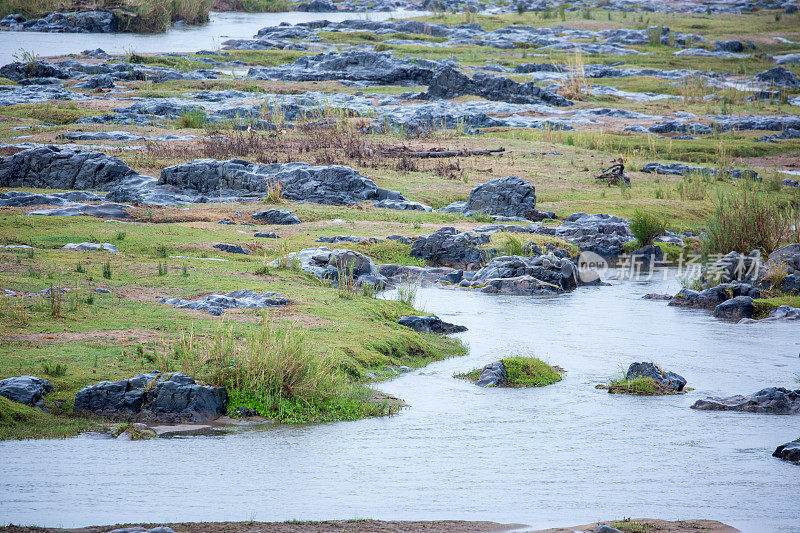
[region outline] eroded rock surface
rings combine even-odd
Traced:
[[[250,290],[238,290],[223,294],[215,293],[201,299],[191,301],[178,298],[163,298],[158,302],[182,308],[205,311],[214,316],[221,316],[226,309],[242,308],[257,309],[279,307],[287,305],[291,302],[282,295],[274,292],[266,292],[259,294]]]
[[[749,396],[734,396],[725,398],[711,397],[696,402],[690,407],[701,410],[727,410],[774,414],[795,414],[800,413],[800,390],[790,390],[778,387],[769,387],[756,392]]]

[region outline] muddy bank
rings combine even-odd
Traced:
[[[522,524],[503,524],[486,521],[391,521],[369,520],[335,520],[333,521],[304,522],[298,521],[284,522],[208,522],[167,524],[167,526],[178,533],[316,533],[345,531],[349,533],[401,533],[422,532],[461,533],[525,531],[531,533],[570,533],[588,531],[594,531],[599,525],[619,523],[614,521],[600,522],[578,526],[540,530],[533,530]],[[734,533],[740,531],[720,522],[709,520],[689,520],[672,522],[655,519],[636,519],[632,523],[646,527],[648,532],[659,533]],[[128,527],[134,532],[133,524],[110,526],[96,526],[74,529],[28,527],[11,525],[0,528],[0,533],[100,533]],[[157,527],[151,524],[143,527]]]

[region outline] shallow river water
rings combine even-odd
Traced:
[[[557,298],[508,297],[433,288],[419,290],[418,301],[428,311],[470,329],[460,337],[471,347],[468,356],[440,362],[379,385],[380,389],[404,398],[410,407],[394,417],[321,425],[237,429],[223,436],[189,437],[132,442],[89,436],[65,440],[0,443],[0,522],[72,526],[124,522],[378,518],[383,519],[476,519],[529,524],[538,527],[575,524],[628,516],[672,519],[713,518],[752,532],[795,532],[800,530],[800,468],[771,457],[774,447],[800,436],[800,417],[690,410],[692,402],[707,395],[748,394],[767,386],[792,386],[800,365],[800,338],[795,321],[737,325],[713,319],[707,312],[667,307],[665,302],[641,299],[648,292],[674,293],[680,288],[671,271],[666,280],[614,282],[614,286],[582,288]],[[451,376],[510,354],[534,354],[567,370],[564,381],[541,389],[483,389]],[[654,397],[615,396],[594,388],[635,361],[653,360],[683,375],[695,390],[685,395]]]
[[[315,13],[293,12],[271,13],[239,13],[231,12],[211,13],[210,22],[206,25],[177,27],[160,34],[135,34],[127,33],[105,34],[76,34],[0,31],[0,66],[9,63],[20,50],[34,52],[41,57],[71,54],[76,54],[88,49],[101,48],[110,54],[121,54],[134,51],[140,53],[158,53],[167,52],[184,53],[219,49],[222,42],[231,39],[251,39],[262,27],[278,25],[283,22],[294,24],[319,20],[339,21],[351,19],[365,19],[379,21],[391,18],[408,18],[423,15],[423,12],[397,11],[391,12],[347,13]]]

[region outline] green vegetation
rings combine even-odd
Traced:
[[[629,518],[622,519],[624,520],[609,523],[610,526],[626,533],[647,533],[652,530],[648,526],[648,524],[633,520]]]
[[[667,229],[667,225],[666,221],[644,211],[637,209],[635,212],[630,224],[630,229],[636,239],[639,247],[647,246],[653,244],[653,239],[664,233]]]
[[[782,305],[787,305],[791,307],[800,307],[800,295],[787,295],[783,295],[765,298],[754,299],[754,309],[753,318],[758,319],[766,317],[770,311]]]
[[[508,376],[508,380],[505,386],[514,388],[533,387],[541,387],[553,384],[561,381],[564,370],[556,366],[552,366],[537,358],[533,357],[516,356],[499,360],[505,366]],[[477,382],[484,368],[478,368],[466,373],[456,375],[456,377]]]
[[[64,438],[74,436],[87,431],[98,431],[103,429],[101,425],[87,419],[58,416],[47,413],[36,407],[31,407],[0,397],[0,441],[11,439]]]

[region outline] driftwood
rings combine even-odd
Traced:
[[[623,184],[629,188],[631,188],[631,183],[630,179],[624,171],[624,165],[620,159],[620,162],[616,163],[604,170],[602,172],[596,179],[605,181],[608,186]]]
[[[502,147],[497,149],[477,150],[436,151],[408,151],[392,150],[384,153],[384,155],[388,155],[400,157],[433,158],[460,157],[471,156],[489,155],[497,153],[502,153],[506,151]]]

